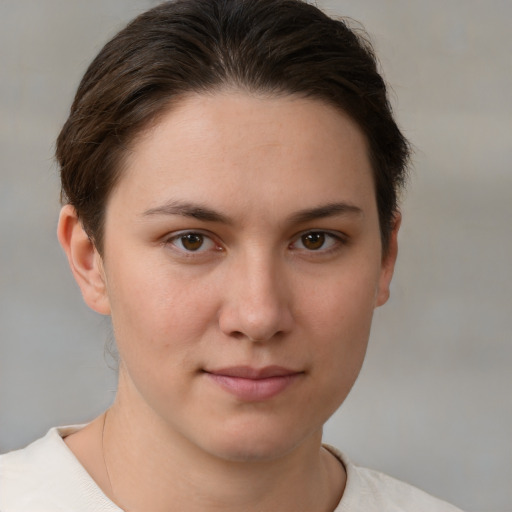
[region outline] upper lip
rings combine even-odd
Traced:
[[[256,380],[274,377],[280,377],[298,374],[303,372],[276,365],[272,365],[260,368],[256,368],[249,366],[237,366],[221,368],[217,369],[205,370],[206,373],[223,376],[238,378],[252,379]]]

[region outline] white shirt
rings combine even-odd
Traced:
[[[62,438],[78,430],[80,426],[52,428],[46,436],[34,442],[25,448],[0,456],[0,512],[123,512],[101,490],[66,445]],[[376,471],[355,466],[347,457],[331,447],[325,447],[337,457],[346,468],[347,478],[346,487],[342,498],[334,512],[462,512],[455,507],[433,497],[416,488]]]

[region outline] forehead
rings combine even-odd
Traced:
[[[304,207],[308,201],[312,204],[354,200],[374,202],[373,180],[365,137],[355,122],[337,109],[318,100],[294,96],[264,97],[241,92],[221,92],[213,94],[189,95],[176,104],[134,142],[125,164],[122,178],[113,193],[133,205],[144,202],[147,209],[174,198],[210,204],[217,209],[237,206],[243,210],[268,212],[269,207]]]

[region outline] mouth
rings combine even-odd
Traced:
[[[304,376],[304,372],[277,366],[269,366],[262,368],[254,368],[247,366],[239,366],[210,370],[203,370],[204,375],[225,391],[233,395],[241,401],[252,402],[259,402],[268,400],[283,392],[291,385],[299,379]]]

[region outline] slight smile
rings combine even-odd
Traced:
[[[281,393],[299,378],[304,375],[304,371],[298,371],[278,366],[270,366],[259,369],[246,366],[239,366],[212,370],[203,370],[204,374],[226,391],[230,393],[242,401],[252,402],[263,401],[267,400]]]

